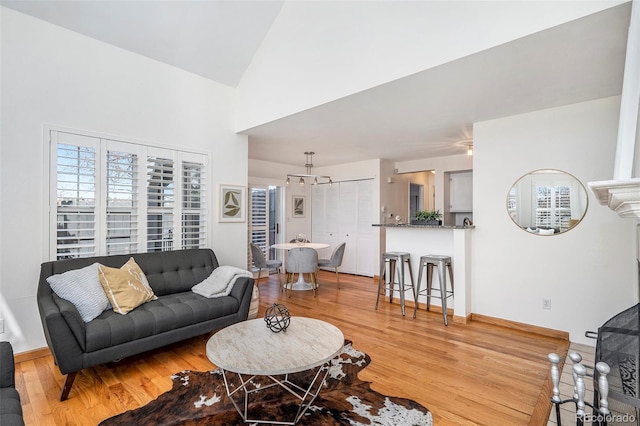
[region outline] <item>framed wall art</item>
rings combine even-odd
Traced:
[[[221,184],[219,186],[218,211],[218,222],[244,222],[246,213],[246,190],[244,186]]]
[[[295,195],[292,198],[293,217],[296,218],[301,218],[305,217],[305,211],[306,207],[305,202],[305,196]]]

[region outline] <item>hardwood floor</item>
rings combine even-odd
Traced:
[[[477,321],[462,325],[451,321],[446,328],[439,313],[420,310],[416,319],[412,318],[413,309],[408,309],[406,318],[401,316],[399,304],[381,301],[379,309],[375,310],[376,286],[371,278],[341,274],[341,290],[337,289],[334,273],[321,272],[319,278],[320,287],[316,298],[310,291],[293,291],[290,298],[280,292],[276,274],[261,280],[259,318],[272,303],[284,303],[293,315],[323,319],[339,327],[356,348],[370,354],[371,364],[360,373],[360,379],[372,382],[372,388],[385,394],[410,398],[424,405],[432,412],[435,425],[545,425],[548,421],[550,388],[548,352],[556,352],[564,359],[570,342],[558,338],[548,337]],[[93,425],[110,416],[144,405],[171,387],[171,374],[186,369],[204,371],[214,368],[205,356],[205,344],[209,336],[205,335],[114,363],[84,370],[78,374],[68,400],[60,403],[59,396],[64,379],[49,356],[19,362],[16,366],[16,378],[27,425]]]

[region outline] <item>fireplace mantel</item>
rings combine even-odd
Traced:
[[[587,184],[596,197],[600,204],[609,206],[609,208],[617,212],[620,217],[629,218],[640,218],[640,178],[633,178],[625,180],[615,180],[591,182]]]
[[[613,180],[605,181],[589,182],[588,185],[597,198],[600,204],[607,205],[621,217],[626,218],[640,218],[640,178],[634,177],[634,164],[636,147],[640,144],[640,132],[638,128],[638,120],[640,105],[640,61],[640,0],[633,0],[628,35],[621,99],[620,113]]]

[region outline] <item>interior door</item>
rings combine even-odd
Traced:
[[[351,181],[349,182],[340,182],[339,209],[339,213],[338,221],[339,227],[338,238],[335,244],[346,242],[345,251],[341,268],[341,272],[357,274],[357,257],[358,247],[357,243],[358,223],[358,182]]]
[[[326,212],[325,205],[325,190],[329,185],[318,184],[320,185],[313,185],[311,189],[311,194],[312,198],[311,205],[312,209],[311,220],[311,227],[312,231],[311,238],[311,242],[325,242],[326,238],[325,223]]]
[[[269,191],[267,187],[251,186],[249,229],[249,240],[260,248],[267,259],[269,255]]]
[[[283,218],[281,196],[282,188],[277,186],[268,186],[251,185],[251,191],[249,217],[249,236],[248,240],[261,248],[264,254],[267,259],[275,259],[278,253],[270,247],[274,244],[281,242],[281,218]]]
[[[374,248],[375,246],[375,236],[373,224],[374,209],[373,190],[373,180],[358,181],[358,207],[357,211],[358,219],[357,246],[356,273],[360,275],[370,276],[374,276],[374,266],[376,253]]]

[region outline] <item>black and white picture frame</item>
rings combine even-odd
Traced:
[[[300,195],[292,195],[292,200],[293,218],[304,218],[305,216],[306,208],[305,197]]]

